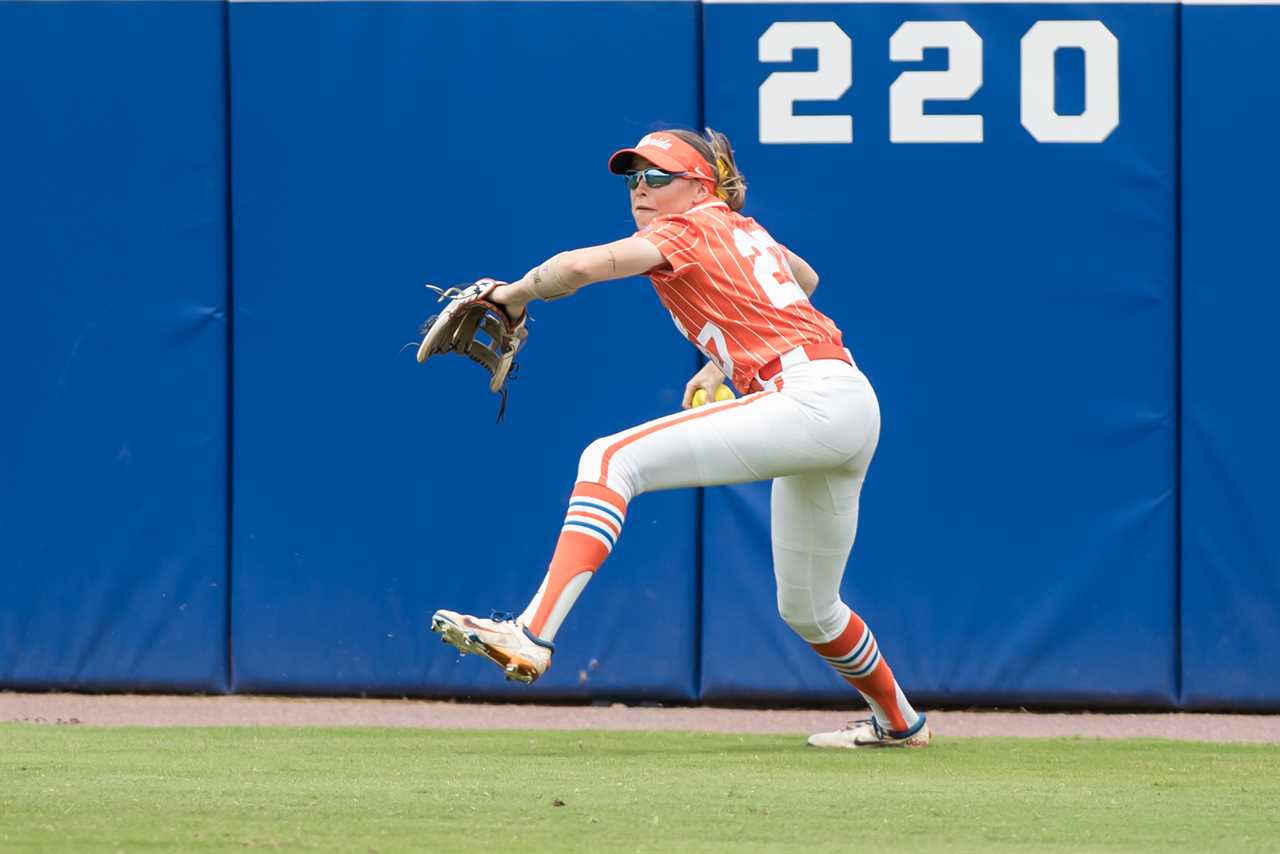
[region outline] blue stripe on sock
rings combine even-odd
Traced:
[[[873,654],[869,663],[856,672],[852,674],[853,678],[861,678],[870,674],[879,662],[881,657],[878,648]]]
[[[826,658],[831,664],[841,663],[850,663],[855,660],[863,653],[869,642],[873,639],[873,635],[867,631],[861,643],[857,646],[853,652],[846,656],[839,658]]]
[[[615,510],[601,502],[600,504],[592,503],[579,499],[573,499],[568,505],[571,511],[575,507],[587,508],[604,514],[610,517],[616,521],[620,528],[623,524],[623,518]]]
[[[608,541],[610,549],[616,543],[616,539],[609,530],[599,526],[576,520],[572,520],[564,522],[564,528],[578,527],[588,529],[596,532],[604,536]]]

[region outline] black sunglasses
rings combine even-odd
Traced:
[[[671,184],[674,179],[685,176],[688,172],[668,172],[655,168],[651,168],[644,170],[628,170],[622,174],[629,189],[633,190],[637,188],[642,179],[651,188],[660,188]]]

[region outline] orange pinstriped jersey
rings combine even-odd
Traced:
[[[842,345],[842,334],[833,322],[812,306],[790,271],[784,251],[755,220],[732,211],[717,199],[694,207],[684,213],[659,216],[635,235],[652,243],[666,258],[672,269],[650,273],[650,280],[681,333],[729,376],[740,391],[754,390],[757,371],[784,353],[804,345],[819,343]]]

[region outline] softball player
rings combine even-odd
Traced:
[[[789,626],[866,698],[873,715],[842,730],[810,736],[808,744],[825,747],[926,746],[931,738],[925,715],[914,710],[896,682],[868,626],[839,598],[839,585],[855,538],[860,490],[878,441],[880,418],[875,393],[843,345],[841,331],[809,302],[819,277],[803,259],[775,241],[756,221],[740,214],[746,190],[726,137],[708,129],[705,137],[683,129],[651,133],[609,158],[609,171],[625,176],[637,233],[617,242],[560,253],[491,295],[516,320],[532,299],[556,300],[590,284],[647,273],[678,328],[709,360],[686,384],[682,411],[595,441],[582,454],[574,490],[550,566],[534,598],[519,616],[496,614],[490,620],[441,609],[433,616],[433,629],[461,651],[483,654],[503,667],[508,677],[531,683],[549,667],[556,632],[593,574],[608,556],[622,530],[630,501],[644,492],[772,479],[772,547],[779,613]],[[702,388],[710,401],[726,377],[746,396],[691,409],[693,394]]]

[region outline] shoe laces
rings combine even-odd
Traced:
[[[870,718],[851,721],[847,723],[846,729],[851,730],[856,729],[863,725],[870,724],[878,739],[884,739],[889,736],[887,732],[880,724],[873,714]]]

